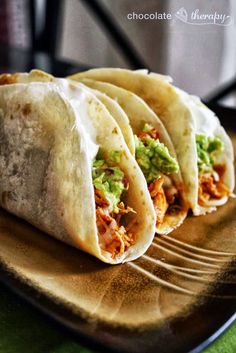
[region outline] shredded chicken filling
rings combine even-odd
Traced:
[[[114,259],[117,255],[122,255],[130,246],[134,244],[136,240],[135,235],[130,229],[133,224],[133,220],[125,227],[120,224],[122,216],[130,212],[134,212],[132,208],[128,207],[125,207],[124,203],[120,202],[118,205],[119,212],[117,213],[108,211],[109,201],[105,200],[101,193],[98,189],[94,188],[95,192],[96,212],[96,220],[99,237],[100,245],[102,249],[111,253]]]
[[[162,224],[165,216],[167,213],[170,214],[178,212],[181,210],[179,192],[173,184],[172,180],[166,175],[160,173],[160,176],[153,181],[148,184],[148,188],[153,202],[156,213],[157,218],[156,223],[157,226]],[[150,137],[154,139],[159,139],[158,131],[154,128],[147,132],[141,131],[136,135],[144,142],[147,137]]]
[[[225,196],[228,196],[230,193],[228,187],[224,184],[223,179],[226,167],[222,165],[216,165],[212,168],[214,169],[212,173],[209,173],[199,174],[199,176],[198,201],[201,206],[206,206],[209,201],[213,199],[220,199]]]

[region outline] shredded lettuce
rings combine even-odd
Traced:
[[[110,211],[117,213],[119,212],[118,207],[117,207],[121,200],[122,193],[126,190],[128,186],[125,186],[124,181],[124,174],[122,170],[118,167],[113,167],[109,166],[105,160],[101,159],[95,159],[93,163],[92,175],[94,187],[99,190],[104,198],[109,204]]]

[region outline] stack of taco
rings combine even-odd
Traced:
[[[187,203],[194,215],[199,215],[216,210],[217,206],[222,205],[226,202],[233,191],[235,182],[233,160],[234,160],[232,143],[229,137],[213,112],[202,103],[198,97],[192,96],[172,85],[170,77],[152,73],[148,74],[147,70],[141,70],[133,71],[122,69],[117,69],[105,68],[103,69],[94,69],[71,76],[70,79],[79,80],[88,79],[93,82],[104,82],[124,89],[135,94],[141,98],[159,118],[164,125],[173,143],[183,180],[184,184],[184,191]]]
[[[36,69],[28,73],[6,74],[0,76],[0,205],[10,212],[24,219],[52,236],[89,253],[110,264],[115,264],[132,260],[142,255],[150,245],[155,234],[167,234],[182,224],[190,209],[195,216],[210,212],[227,201],[234,189],[233,151],[230,139],[214,114],[197,99],[171,85],[167,77],[142,71],[133,71],[118,69],[95,69],[64,79],[57,78]]]

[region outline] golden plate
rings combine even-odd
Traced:
[[[202,217],[189,217],[181,227],[168,236],[156,237],[146,254],[134,262],[115,266],[109,266],[88,255],[51,238],[25,222],[11,215],[4,210],[0,210],[0,259],[4,282],[25,296],[29,300],[68,327],[110,348],[132,352],[154,352],[160,346],[163,352],[192,348],[208,336],[235,312],[236,284],[234,259],[236,255],[236,199],[231,199],[227,204],[219,208],[217,212]],[[185,340],[186,331],[191,330],[191,339]],[[231,136],[236,147],[236,135]]]

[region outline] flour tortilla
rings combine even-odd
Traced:
[[[170,84],[171,78],[153,73],[148,74],[147,70],[141,70],[133,71],[122,69],[102,68],[104,69],[95,69],[73,75],[69,79],[80,80],[85,78],[107,82],[126,89],[140,96],[158,116],[165,126],[172,140],[181,170],[184,183],[186,196],[190,207],[195,215],[205,214],[216,209],[216,206],[223,204],[227,201],[228,197],[224,197],[219,200],[212,199],[207,207],[203,207],[198,204],[198,179],[197,152],[195,140],[195,136],[203,130],[209,136],[217,136],[221,138],[224,144],[224,150],[217,155],[217,162],[225,164],[226,170],[223,180],[224,184],[228,187],[229,191],[233,192],[235,183],[234,176],[233,161],[234,157],[232,144],[228,136],[216,116],[197,99],[178,89]]]
[[[102,82],[98,82],[94,81],[89,83],[88,80],[82,82],[89,87],[83,86],[84,89],[93,94],[102,102],[118,124],[123,134],[125,140],[130,150],[131,154],[135,155],[135,150],[133,133],[139,132],[143,127],[145,123],[151,124],[155,128],[156,128],[160,136],[160,141],[164,143],[173,157],[176,157],[175,151],[173,145],[165,128],[161,121],[142,99],[133,93],[110,84],[106,84]],[[182,224],[187,215],[188,209],[188,205],[186,201],[181,173],[174,173],[170,176],[174,185],[179,191],[181,209],[178,209],[174,212],[166,214],[162,223],[157,225],[156,229],[156,233],[161,234],[167,234]],[[48,74],[38,70],[33,70],[29,73],[19,73],[14,76],[16,82],[30,83],[31,82],[50,82],[56,84],[70,100],[76,101],[76,85],[73,80],[65,86],[65,80],[55,78]],[[68,86],[75,87],[74,89],[68,90]],[[87,87],[94,88],[91,90]],[[105,119],[103,124],[106,124]]]
[[[132,135],[140,132],[146,123],[154,127],[158,132],[160,140],[168,149],[171,156],[177,158],[172,142],[164,126],[160,120],[156,115],[142,99],[133,93],[124,89],[108,83],[86,79],[81,81],[96,92],[100,91],[111,99],[112,98],[114,107],[118,103],[127,116],[129,123],[133,130]],[[174,173],[169,176],[179,192],[181,200],[181,210],[165,215],[164,220],[162,224],[157,225],[156,230],[157,234],[167,234],[182,224],[187,215],[188,207],[185,197],[182,177],[180,171],[178,173]],[[117,121],[122,131],[123,135],[128,132],[129,125],[120,126],[119,121]],[[110,110],[110,102],[108,107],[106,101],[103,101],[112,115],[112,110]],[[99,99],[101,93],[98,96]]]
[[[0,137],[1,141],[0,162],[0,205],[10,212],[24,219],[54,237],[87,252],[108,263],[113,264],[134,260],[145,252],[151,243],[155,232],[155,214],[152,202],[142,173],[128,149],[118,126],[107,110],[94,95],[84,90],[82,86],[74,85],[66,80],[61,80],[61,88],[45,78],[45,82],[16,83],[14,76],[0,76],[0,83],[9,83],[0,87]],[[96,223],[94,192],[91,173],[93,160],[97,153],[99,148],[106,153],[116,150],[121,152],[121,159],[118,165],[123,171],[130,185],[126,198],[126,203],[136,211],[135,217],[137,221],[132,228],[136,235],[136,243],[130,247],[126,252],[113,258],[109,252],[102,250],[99,244]],[[66,98],[68,92],[76,95],[76,100]]]

